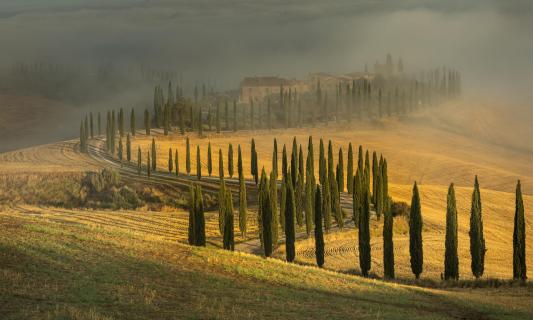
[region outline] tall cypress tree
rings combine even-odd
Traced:
[[[246,237],[247,227],[247,200],[246,187],[244,179],[242,172],[242,165],[239,168],[239,229],[243,238]],[[239,161],[241,161],[240,144],[238,150],[239,157]]]
[[[459,275],[458,241],[458,227],[456,203],[454,184],[451,183],[448,190],[447,201],[446,224],[445,249],[444,276],[445,280],[453,279],[458,281]]]
[[[527,278],[526,255],[526,240],[525,225],[524,208],[522,196],[520,179],[518,180],[516,188],[515,210],[513,238],[513,278],[518,279],[525,282]]]
[[[394,258],[393,231],[393,225],[394,221],[392,211],[388,209],[388,205],[383,205],[384,220],[383,231],[383,243],[384,253],[383,257],[384,269],[384,274],[385,278],[390,279],[394,279],[395,275]],[[381,165],[381,172],[380,177],[381,187],[383,191],[381,193],[383,197],[385,194],[384,190],[386,187],[387,180],[386,173],[386,163],[385,161],[382,167]]]
[[[420,201],[419,193],[417,183],[414,183],[409,222],[410,246],[410,255],[411,269],[416,278],[418,280],[423,270],[423,253],[422,230],[423,221],[422,220]]]
[[[222,236],[224,235],[224,229],[226,208],[226,185],[223,177],[220,180],[220,186],[218,192],[218,211],[219,231]]]
[[[93,114],[94,113],[90,112],[90,137],[93,138],[94,138],[94,129]]]
[[[275,174],[276,180],[278,176],[278,146],[276,138],[274,138],[273,156],[272,159],[272,170]]]
[[[169,174],[173,172],[173,168],[174,162],[172,158],[173,154],[172,155],[172,150],[173,149],[169,148],[168,165]]]
[[[151,146],[152,154],[152,170],[155,172],[157,168],[157,160],[156,145],[155,140],[153,137]]]
[[[189,137],[187,137],[186,140],[186,171],[187,175],[190,175],[191,169],[191,157],[190,152],[191,154],[190,148],[190,144]]]
[[[135,136],[136,132],[136,123],[135,114],[135,110],[132,108],[130,116],[130,132],[132,136]]]
[[[278,243],[279,237],[279,232],[278,227],[279,223],[278,210],[278,190],[276,177],[274,172],[270,172],[270,187],[269,185],[270,192],[270,196],[272,212],[272,219],[271,223],[272,229],[272,242],[275,247]]]
[[[141,149],[142,148],[138,147],[137,159],[137,163],[138,175],[140,175],[142,170],[142,158]]]
[[[196,184],[195,195],[195,203],[196,201],[195,210],[195,246],[205,246],[206,244],[205,227],[205,223],[204,206],[201,186]]]
[[[122,167],[123,155],[123,147],[122,138],[119,138],[118,156],[119,161],[120,159],[121,165]]]
[[[271,257],[273,245],[272,240],[272,227],[271,223],[272,219],[272,209],[271,204],[269,183],[263,168],[261,178],[261,194],[260,198],[261,216],[260,214],[261,222],[260,224],[261,228],[261,235],[264,251],[265,257]]]
[[[371,267],[371,257],[370,234],[370,229],[369,225],[370,215],[370,196],[368,190],[364,190],[362,196],[363,199],[362,204],[362,209],[359,218],[358,228],[359,228],[358,238],[359,242],[359,260],[361,272],[364,277],[368,277],[368,272]]]
[[[323,140],[321,137],[320,141],[319,154],[319,182],[322,186],[326,184],[327,176],[326,162],[325,157],[325,153]],[[322,194],[323,198],[325,199],[325,194]]]
[[[359,173],[363,174],[364,167],[363,156],[363,149],[361,145],[360,144],[358,151],[358,165],[357,169],[361,172]],[[364,177],[361,175],[361,179],[362,178]]]
[[[228,164],[228,173],[230,178],[232,178],[234,173],[233,155],[233,148],[231,143],[230,142],[228,149],[228,161],[227,166]]]
[[[131,160],[131,141],[130,136],[128,133],[126,140],[126,151],[127,161],[130,162]]]
[[[305,196],[305,218],[306,230],[308,237],[312,231],[315,212],[314,211],[314,202],[313,202],[315,195],[315,186],[313,182],[309,168],[309,160],[308,162],[306,175]],[[322,228],[322,222],[321,225]]]
[[[196,166],[197,170],[196,171],[197,175],[197,179],[200,180],[201,180],[202,174],[201,157],[200,152],[200,148],[197,144],[197,153],[196,151],[197,156],[196,158],[197,162]]]
[[[124,136],[124,113],[122,108],[120,108],[118,116],[118,126],[120,138]]]
[[[217,101],[216,108],[216,129],[217,133],[220,133],[221,129],[220,112],[220,106],[218,102]]]
[[[152,166],[150,159],[150,153],[148,150],[147,155],[147,177],[150,178],[151,174],[151,164]]]
[[[289,179],[290,180],[286,181],[287,194],[285,206],[285,225],[286,247],[286,260],[289,262],[293,262],[295,258],[295,196],[293,186],[289,175]]]
[[[233,204],[232,195],[230,190],[228,189],[226,192],[225,221],[224,225],[223,248],[227,250],[234,251],[234,223]]]
[[[283,231],[284,233],[285,231],[285,205],[287,196],[286,179],[282,177],[281,188],[281,193],[280,208],[279,212],[280,216],[280,224]]]
[[[283,179],[287,179],[288,167],[288,163],[286,147],[284,144],[282,152],[282,177]]]
[[[242,153],[241,148],[239,143],[238,148],[238,161],[237,166],[239,179],[241,179],[241,177],[244,181],[243,164],[242,157]]]
[[[179,174],[179,163],[178,152],[178,148],[176,148],[175,153],[174,159],[175,163],[175,173],[177,177]]]
[[[338,173],[337,178],[338,188],[339,192],[344,192],[344,168],[343,153],[342,148],[343,147],[339,148],[338,168]]]
[[[188,241],[189,245],[195,245],[196,241],[196,237],[195,233],[196,229],[195,227],[196,213],[195,215],[196,204],[195,195],[196,197],[195,188],[192,184],[191,184],[189,188],[189,209],[188,230]]]
[[[327,233],[331,227],[331,201],[330,184],[327,180],[322,186],[323,202],[322,200],[323,207],[322,211],[324,220],[324,227]]]
[[[151,131],[151,125],[150,114],[148,110],[146,109],[145,108],[144,115],[144,123],[145,131],[146,135],[150,135]]]
[[[296,187],[298,171],[298,151],[297,146],[296,137],[294,137],[293,140],[291,156],[291,179],[293,186],[293,191]]]
[[[486,250],[485,247],[485,242],[483,234],[483,230],[482,211],[480,193],[477,175],[475,178],[474,189],[472,196],[472,203],[470,221],[470,230],[469,232],[470,240],[471,266],[472,272],[476,279],[482,276],[484,271],[484,258]]]
[[[224,167],[222,151],[223,150],[219,149],[219,178],[222,179],[223,179],[225,175],[224,174]]]
[[[209,141],[208,145],[207,164],[208,170],[208,174],[210,178],[212,174],[212,154],[211,145]]]
[[[354,181],[352,198],[353,202],[353,217],[354,225],[358,227],[359,219],[361,213],[363,201],[363,190],[361,172],[360,170],[357,170],[356,174],[354,177],[353,181]]]
[[[376,152],[374,150],[372,157],[372,201],[375,206],[377,206],[377,201],[378,185],[377,181],[378,181],[379,168],[377,156]],[[378,217],[379,219],[379,214]]]
[[[369,190],[369,196],[371,196],[370,193],[370,167],[369,154],[368,149],[365,154],[365,159],[364,178],[364,183],[363,188],[364,186],[365,190]]]
[[[324,263],[324,242],[322,222],[322,208],[320,188],[318,185],[315,192],[315,199],[314,201],[315,205],[314,209],[315,213],[314,212],[315,234],[315,254],[318,267],[322,267]]]
[[[354,175],[353,158],[353,149],[351,141],[349,144],[348,154],[347,165],[347,189],[348,193],[353,194],[353,179]]]
[[[255,148],[255,141],[252,137],[251,144],[251,175],[255,178],[257,175],[257,167],[258,169],[257,162]],[[256,186],[257,184],[257,178],[256,180]]]

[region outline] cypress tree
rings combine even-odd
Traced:
[[[410,255],[411,269],[416,278],[418,280],[423,269],[423,253],[422,230],[423,221],[422,221],[420,201],[419,193],[416,181],[414,184],[411,205],[409,224],[410,244]]]
[[[149,179],[151,175],[151,164],[150,157],[150,153],[148,150],[147,155],[147,175]]]
[[[93,114],[94,113],[90,112],[90,137],[93,138],[94,138],[94,129]]]
[[[358,169],[362,175],[364,168],[363,157],[363,149],[361,145],[360,144],[358,151],[358,165],[357,169]],[[363,178],[363,177],[361,174],[361,178]]]
[[[385,278],[390,279],[394,279],[395,275],[394,258],[393,232],[393,222],[394,224],[393,216],[391,210],[388,210],[385,205],[384,215],[383,236],[383,243],[384,253],[383,258],[384,270],[384,274]],[[384,177],[380,180],[384,180]],[[381,185],[384,187],[384,184]]]
[[[197,144],[197,155],[196,159],[197,165],[196,164],[197,172],[197,179],[200,180],[201,180],[202,175],[201,158],[200,152],[200,148]]]
[[[355,175],[353,180],[354,182],[352,198],[353,204],[353,217],[354,225],[358,227],[359,219],[361,213],[363,201],[363,191],[362,182],[361,171],[357,170],[356,175]]]
[[[123,154],[123,147],[122,138],[119,138],[118,156],[118,158],[121,163],[122,166]]]
[[[284,144],[282,152],[282,178],[286,179],[287,178],[288,168],[288,164],[286,147]]]
[[[263,242],[264,253],[265,257],[271,257],[273,245],[272,240],[272,227],[271,223],[272,219],[272,211],[270,195],[268,179],[263,169],[262,173],[261,184],[261,195],[260,199],[261,213],[261,235]]]
[[[344,192],[344,170],[343,153],[342,148],[339,148],[338,168],[338,173],[337,178],[338,188],[339,192]]]
[[[139,147],[138,146],[137,161],[138,175],[140,175],[142,170],[142,161],[141,148]]]
[[[253,170],[251,170],[255,173],[254,178],[256,186],[258,183],[258,177],[259,179],[258,172],[259,174],[258,167],[258,157],[257,152],[255,149],[255,143],[254,141],[253,148]]]
[[[174,159],[175,163],[175,173],[177,177],[179,174],[179,163],[178,152],[178,148],[176,148],[175,153]]]
[[[244,180],[243,168],[242,155],[240,144],[238,146],[238,161],[237,165],[238,169],[238,174],[240,180],[241,178]]]
[[[278,176],[278,146],[276,138],[274,138],[273,156],[272,159],[272,170],[275,174],[276,180]]]
[[[223,150],[219,149],[219,178],[222,179],[224,178],[224,167],[223,160],[222,151]]]
[[[255,178],[257,174],[257,162],[255,150],[255,141],[252,137],[251,144],[251,175]],[[256,186],[257,184],[257,178],[256,180]]]
[[[308,171],[309,171],[314,182],[315,178],[314,163],[314,150],[312,136],[309,136],[308,141],[308,153],[307,155],[309,163],[308,167],[309,167]]]
[[[120,108],[118,118],[118,126],[120,138],[124,136],[124,113],[122,108]]]
[[[349,144],[348,154],[347,167],[347,189],[348,193],[353,194],[353,183],[354,185],[353,179],[354,175],[353,158],[353,149],[351,141]]]
[[[190,146],[189,137],[187,137],[186,140],[186,171],[187,175],[190,175],[191,169],[191,161],[190,150]]]
[[[224,229],[223,244],[223,248],[227,250],[234,251],[234,223],[233,204],[232,195],[229,189],[226,192],[226,204]]]
[[[279,223],[278,210],[278,192],[277,181],[275,177],[275,173],[271,171],[270,176],[270,184],[269,188],[270,192],[270,196],[272,212],[272,219],[271,223],[272,229],[272,242],[275,247],[278,242],[279,236],[279,232],[278,227]]]
[[[308,236],[310,235],[313,227],[314,214],[313,210],[314,206],[313,200],[315,196],[315,187],[313,182],[311,176],[309,169],[307,169],[306,177],[305,194],[305,216],[306,232]],[[308,166],[309,168],[309,161]],[[321,225],[322,227],[322,222]]]
[[[169,148],[168,165],[169,174],[173,172],[173,168],[174,162],[172,158],[172,150],[173,149]]]
[[[198,108],[198,122],[197,120],[198,126],[198,131],[199,137],[203,137],[203,126],[202,109],[200,105]]]
[[[233,148],[231,143],[229,144],[228,153],[228,171],[230,178],[232,178],[234,173],[233,156]]]
[[[280,212],[280,224],[283,231],[284,233],[285,231],[285,209],[286,209],[285,205],[287,196],[286,179],[282,177],[281,187],[281,191]]]
[[[218,201],[219,207],[218,205],[219,225],[219,231],[222,236],[224,235],[224,230],[226,207],[225,209],[226,203],[226,185],[223,177],[220,180],[220,185],[218,195]]]
[[[128,133],[126,140],[126,151],[127,161],[130,162],[131,160],[131,143],[130,136]]]
[[[515,210],[513,238],[513,279],[520,280],[525,282],[527,278],[526,255],[526,242],[525,225],[524,208],[522,196],[520,179],[518,180],[516,188]]]
[[[484,271],[484,258],[486,250],[485,247],[485,242],[483,234],[483,230],[482,211],[480,193],[477,175],[475,178],[474,189],[472,196],[472,202],[470,222],[470,229],[469,234],[470,238],[471,266],[472,272],[476,279],[482,276]]]
[[[295,258],[295,202],[295,196],[293,187],[289,175],[289,179],[286,184],[287,192],[285,207],[285,225],[286,247],[286,260],[289,262],[293,262]]]
[[[324,261],[324,247],[325,247],[323,234],[322,221],[322,209],[320,188],[317,185],[315,193],[315,204],[314,208],[315,212],[314,216],[315,230],[315,254],[318,267],[322,268]]]
[[[365,159],[364,178],[364,183],[363,188],[364,186],[365,190],[369,190],[369,197],[370,195],[370,165],[368,149],[365,154]]]
[[[246,237],[247,227],[247,202],[246,187],[243,175],[241,169],[239,169],[239,229],[243,238]],[[241,158],[240,147],[239,145],[239,159]]]
[[[130,116],[130,132],[132,136],[135,136],[136,132],[136,123],[135,114],[135,110],[132,108]]]
[[[343,214],[340,204],[340,195],[338,189],[338,184],[333,171],[329,174],[329,180],[331,200],[331,208],[333,212],[334,217],[340,229],[341,228],[342,229],[344,225]],[[338,170],[338,165],[337,168]]]
[[[146,109],[145,108],[144,115],[144,123],[145,131],[146,135],[150,135],[151,131],[151,125],[150,114],[148,110]]]
[[[207,164],[208,170],[208,174],[210,178],[212,174],[212,154],[211,145],[209,141],[208,145]]]
[[[155,173],[157,166],[157,162],[156,149],[156,145],[155,140],[153,137],[151,146],[152,154],[152,169]]]
[[[296,140],[296,137],[294,137],[293,140],[291,156],[291,179],[293,186],[293,190],[296,188],[298,171],[298,152]]]
[[[364,277],[368,277],[368,272],[371,267],[371,257],[370,234],[369,222],[370,218],[370,196],[368,190],[363,190],[362,197],[362,209],[359,218],[358,228],[359,228],[358,238],[359,242],[359,260],[361,272]]]
[[[323,193],[323,207],[322,211],[324,220],[324,227],[327,233],[331,226],[331,198],[330,187],[330,183],[326,181],[326,183],[322,185],[323,190],[322,195]]]
[[[189,209],[188,230],[188,241],[189,245],[195,245],[196,241],[196,237],[195,232],[196,231],[195,224],[196,216],[195,212],[196,206],[195,196],[196,196],[194,187],[191,183],[189,190],[190,188],[189,203]]]
[[[328,154],[327,171],[326,176],[328,179],[331,178],[331,177],[331,173],[333,175],[335,174],[334,167],[333,153],[332,144],[331,140],[329,140],[328,145]],[[331,181],[331,179],[330,179],[330,183]]]
[[[195,203],[196,201],[195,210],[195,223],[194,228],[195,226],[195,246],[205,246],[206,244],[205,227],[205,223],[204,206],[201,186],[196,184],[195,197]]]
[[[454,184],[451,183],[448,190],[447,201],[446,226],[445,247],[444,278],[446,280],[452,279],[457,281],[459,277],[458,239],[458,227],[455,192],[454,189]]]
[[[325,185],[326,184],[327,172],[326,166],[325,153],[323,140],[321,137],[320,141],[319,154],[319,181],[321,185]],[[326,195],[323,193],[322,195],[324,200],[326,196]]]
[[[372,201],[375,207],[377,205],[378,182],[377,184],[378,178],[379,168],[377,156],[376,152],[374,150],[372,157]],[[379,220],[379,216],[378,214],[378,218]]]

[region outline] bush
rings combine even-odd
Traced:
[[[407,218],[409,218],[410,212],[410,207],[407,203],[403,202],[396,202],[390,199],[391,203],[391,210],[393,217],[401,216]]]

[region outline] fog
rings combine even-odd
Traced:
[[[6,75],[15,64],[39,62],[71,67],[79,73],[69,81],[59,81],[54,86],[65,93],[54,98],[72,107],[76,116],[89,108],[149,105],[155,80],[141,79],[137,72],[141,65],[152,70],[172,72],[189,90],[197,83],[208,83],[220,90],[236,88],[243,76],[274,75],[300,78],[311,72],[322,71],[340,73],[363,70],[366,62],[371,67],[377,59],[383,60],[387,53],[402,58],[408,72],[436,66],[453,66],[463,73],[465,95],[471,98],[504,103],[528,109],[533,98],[531,87],[533,83],[533,41],[530,34],[533,29],[533,2],[524,0],[496,1],[487,0],[383,1],[344,0],[332,1],[300,0],[287,1],[203,0],[178,1],[170,0],[113,0],[2,0],[0,4],[0,78],[9,79]],[[75,137],[77,122],[60,131],[39,135],[51,139]],[[9,84],[4,81],[0,90],[31,95],[33,87],[24,89],[25,83]],[[88,79],[104,67],[112,74],[103,88]]]

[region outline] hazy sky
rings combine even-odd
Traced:
[[[533,1],[448,0],[434,1],[378,1],[347,0],[331,1],[301,0],[286,1],[202,0],[179,1],[173,0],[1,0],[0,5],[0,42],[2,46],[0,61],[3,65],[18,61],[48,61],[76,64],[127,63],[138,64],[142,63],[175,70],[191,81],[216,81],[219,87],[235,87],[242,76],[272,74],[299,77],[313,71],[345,72],[362,69],[365,62],[372,64],[389,52],[395,57],[402,56],[408,69],[447,64],[463,70],[466,84],[477,92],[513,89],[526,95],[533,78],[533,37]]]

